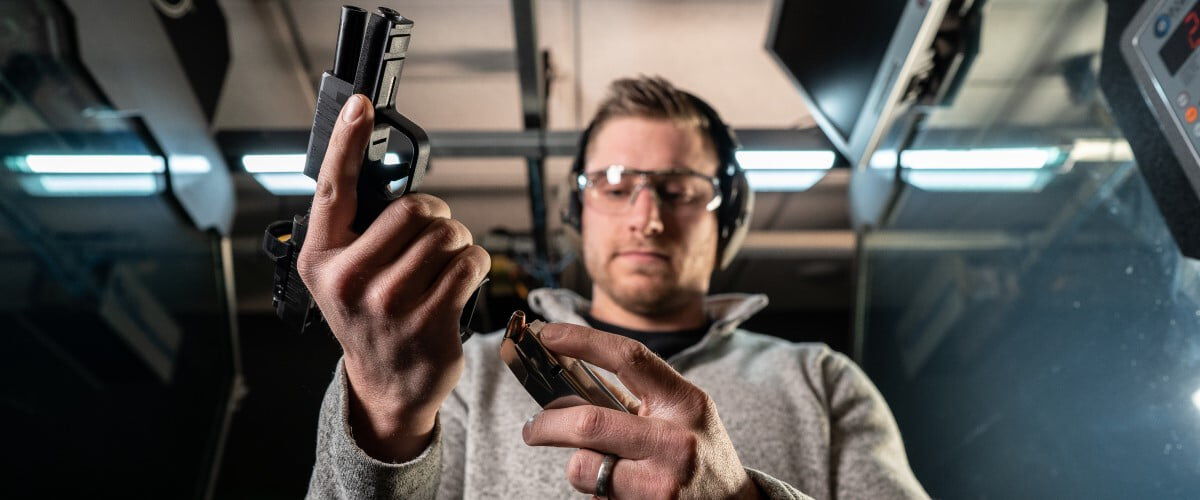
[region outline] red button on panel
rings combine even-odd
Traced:
[[[1185,120],[1190,124],[1195,123],[1200,116],[1200,112],[1196,106],[1191,106],[1186,109],[1185,114]]]

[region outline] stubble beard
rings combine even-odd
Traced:
[[[596,286],[607,295],[619,306],[627,311],[646,317],[665,317],[676,313],[690,303],[691,295],[676,282],[672,271],[664,272],[660,270],[645,270],[634,268],[625,278],[630,282],[622,286],[615,282],[613,272],[606,272],[601,278],[596,280]],[[653,283],[631,283],[636,280],[641,281],[650,281]]]

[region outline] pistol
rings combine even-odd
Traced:
[[[362,93],[373,102],[375,113],[374,128],[363,159],[357,186],[357,208],[352,230],[361,234],[393,200],[417,190],[428,168],[430,145],[425,131],[396,110],[396,94],[411,37],[413,21],[384,6],[372,13],[354,6],[343,6],[341,15],[333,67],[322,74],[303,174],[317,180],[340,110],[350,96]],[[325,319],[299,276],[296,266],[306,233],[308,214],[270,224],[263,236],[263,250],[275,265],[272,290],[273,308],[287,326],[303,332]],[[466,305],[460,323],[460,341],[466,341],[473,333],[469,324],[485,280],[477,288]],[[401,138],[411,145],[411,157],[397,162],[384,162],[388,148]]]

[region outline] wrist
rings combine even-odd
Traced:
[[[409,461],[417,457],[429,444],[436,422],[437,409],[417,408],[383,392],[369,390],[355,383],[352,376],[347,379],[349,423],[353,438],[358,447],[372,457],[385,462],[400,463]]]

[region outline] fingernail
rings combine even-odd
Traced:
[[[547,340],[551,340],[555,339],[561,335],[562,328],[557,325],[552,324],[548,324],[543,327],[539,335],[539,338],[544,341]]]
[[[341,116],[344,122],[350,123],[355,121],[362,115],[363,107],[362,97],[354,95],[349,98],[342,111]]]
[[[528,441],[533,422],[537,414],[535,414],[525,421],[522,431],[523,440]]]

